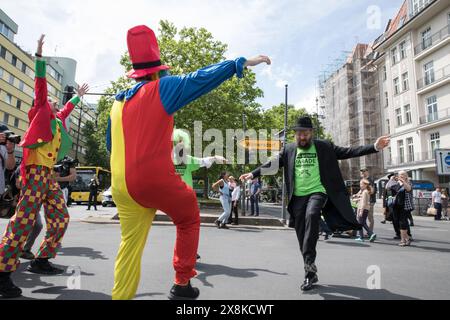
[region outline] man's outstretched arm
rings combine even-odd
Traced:
[[[244,67],[255,66],[262,63],[271,64],[270,58],[261,55],[247,60],[242,57],[235,60],[229,60],[209,66],[186,75],[180,76],[167,76],[160,79],[159,90],[162,103],[166,111],[170,115],[196,99],[216,88],[225,81],[229,79],[235,74],[242,79]]]
[[[378,138],[376,142],[372,145],[361,146],[357,147],[341,147],[333,145],[333,148],[337,158],[339,160],[347,159],[366,155],[376,153],[382,150],[389,145],[390,141],[390,136],[383,136]]]

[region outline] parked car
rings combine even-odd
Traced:
[[[107,190],[102,193],[102,206],[105,207],[109,205],[114,206],[115,206],[115,204],[113,200],[111,191],[111,187],[110,186]]]

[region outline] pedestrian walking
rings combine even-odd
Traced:
[[[374,242],[376,238],[376,235],[370,228],[367,224],[367,220],[369,215],[370,207],[370,198],[373,191],[369,180],[365,179],[361,179],[360,184],[360,190],[358,193],[359,195],[357,211],[357,219],[360,225],[364,228],[359,231],[359,235],[355,240],[363,243],[364,239],[363,229],[367,232],[370,242]]]
[[[219,229],[228,229],[227,225],[228,219],[231,214],[231,204],[232,194],[230,188],[229,176],[230,176],[228,172],[222,172],[219,180],[212,185],[212,189],[219,190],[220,194],[220,201],[222,205],[223,212],[215,222],[215,223]]]
[[[399,188],[394,200],[394,204],[393,206],[395,214],[398,220],[401,238],[401,243],[400,241],[399,246],[409,246],[411,242],[410,236],[408,234],[409,223],[408,222],[408,213],[415,209],[414,208],[412,189],[412,185],[409,179],[408,175],[406,171],[400,171],[398,176]]]
[[[254,179],[250,187],[250,196],[251,208],[251,212],[250,216],[259,216],[259,196],[261,192],[261,184],[260,184],[258,179]]]
[[[231,176],[229,179],[230,179],[232,186],[233,184],[232,199],[232,212],[234,212],[234,218],[231,224],[233,225],[237,225],[239,224],[238,211],[240,201],[241,191],[240,183],[235,178]]]
[[[88,185],[89,189],[88,207],[87,210],[91,210],[90,209],[93,204],[95,211],[97,211],[97,199],[99,183],[97,178],[95,175],[90,181]]]
[[[432,194],[432,205],[436,210],[435,220],[441,220],[442,214],[442,195],[438,186],[435,191]]]

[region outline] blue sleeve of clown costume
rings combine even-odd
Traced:
[[[230,78],[235,74],[241,79],[243,75],[243,70],[246,59],[242,57],[235,60],[229,60],[203,68],[187,75],[179,76],[167,76],[160,79],[160,95],[163,106],[168,114],[172,114],[194,100],[211,91]]]

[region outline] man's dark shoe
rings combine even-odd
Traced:
[[[192,287],[190,282],[190,280],[186,286],[183,286],[175,284],[174,284],[170,291],[169,298],[169,299],[174,300],[183,300],[196,299],[199,295],[199,289],[197,288]]]
[[[379,223],[386,224],[386,220],[384,220]]]
[[[20,254],[20,258],[28,260],[34,260],[35,258],[34,254],[30,251],[24,251]]]
[[[198,260],[201,259],[201,256],[197,253],[196,259]]]
[[[52,275],[56,275],[64,273],[64,270],[62,269],[57,268],[51,265],[48,259],[35,259],[31,261],[30,265],[27,269],[27,271],[34,273],[41,274]]]
[[[219,228],[222,229],[229,229],[229,228],[226,224],[222,223],[221,223]]]
[[[22,291],[19,287],[15,286],[11,279],[9,275],[8,276],[2,277],[0,280],[0,296],[3,298],[16,298],[21,296],[22,295]]]
[[[220,224],[221,224],[219,220],[215,220],[215,222],[214,222],[218,228],[220,228]]]
[[[313,274],[315,275],[311,277],[305,277],[303,284],[301,286],[301,290],[303,291],[307,291],[312,289],[314,284],[318,282],[318,278],[317,274]]]
[[[400,236],[396,236],[392,238],[395,240],[398,240],[402,238]]]

